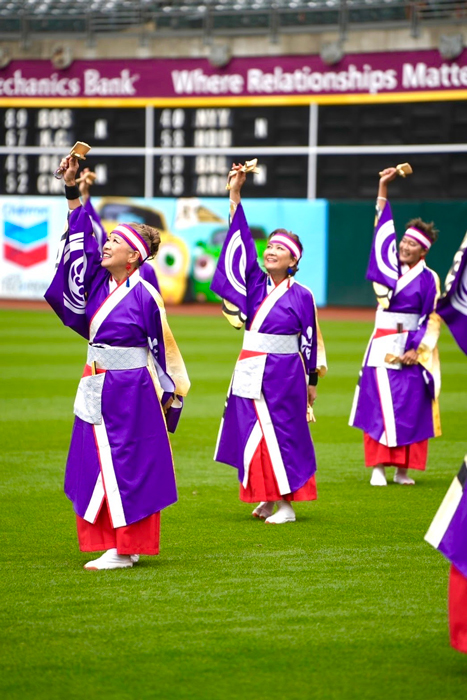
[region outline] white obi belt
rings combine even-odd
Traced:
[[[385,367],[389,369],[399,370],[402,369],[402,364],[397,362],[388,363],[385,359],[388,354],[396,358],[402,357],[405,353],[408,336],[408,331],[417,331],[420,319],[418,314],[391,312],[378,308],[376,313],[375,336],[379,330],[395,331],[390,333],[378,336],[372,339],[370,348],[366,364],[369,367]]]
[[[261,391],[267,356],[269,354],[295,354],[299,352],[299,342],[298,335],[281,335],[261,333],[253,331],[245,331],[242,349],[246,351],[261,353],[257,355],[237,360],[232,381],[232,394],[239,397],[259,400],[261,396]]]
[[[148,347],[127,347],[99,346],[90,344],[88,347],[87,364],[95,363],[96,368],[103,370],[126,370],[146,367],[148,362]],[[88,376],[82,377],[79,383],[74,405],[74,414],[84,421],[93,424],[102,424],[102,394],[105,377],[105,372]]]

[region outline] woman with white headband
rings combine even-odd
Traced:
[[[121,223],[111,232],[100,253],[90,217],[80,202],[76,178],[79,161],[69,156],[61,161],[69,209],[68,226],[62,238],[54,277],[45,297],[65,325],[70,327],[89,341],[87,360],[74,405],[75,418],[65,476],[65,493],[72,502],[76,515],[80,551],[106,551],[102,556],[84,565],[87,570],[131,568],[140,554],[155,555],[159,553],[160,511],[177,500],[173,462],[168,433],[175,430],[189,383],[184,364],[168,325],[162,299],[152,284],[139,271],[146,258],[156,255],[160,240],[158,231],[146,225]]]
[[[228,394],[214,459],[237,468],[240,485],[240,500],[250,503],[260,503],[251,513],[271,525],[295,521],[296,517],[291,502],[316,500],[316,460],[307,420],[311,418],[318,378],[326,372],[326,361],[312,292],[294,279],[302,254],[302,245],[297,235],[279,228],[269,236],[263,260],[266,273],[261,268],[257,259],[257,251],[240,202],[240,193],[246,177],[241,165],[234,164],[230,187],[232,221],[211,287],[224,301],[224,314],[236,328],[246,325],[243,344]]]
[[[439,336],[440,320],[434,310],[440,293],[440,285],[438,275],[426,266],[425,258],[432,245],[437,239],[437,232],[433,225],[416,218],[409,222],[397,250],[395,230],[390,206],[387,197],[388,184],[397,176],[396,168],[388,168],[381,172],[376,207],[377,213],[375,230],[367,276],[373,282],[378,302],[375,327],[367,349],[355,395],[349,424],[364,431],[365,465],[372,468],[371,484],[375,486],[387,486],[385,467],[395,466],[394,483],[413,486],[414,481],[408,474],[408,469],[425,470],[428,451],[428,439],[441,434],[438,401],[440,382],[439,358],[436,345]]]

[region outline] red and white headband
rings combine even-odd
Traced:
[[[288,249],[291,253],[293,257],[297,259],[297,262],[301,257],[301,252],[299,247],[297,243],[293,239],[288,236],[284,234],[275,234],[267,241],[270,243],[274,243],[282,245]]]
[[[404,235],[418,242],[424,249],[429,250],[431,247],[432,243],[428,237],[420,230],[413,227],[410,227],[406,230]]]
[[[150,250],[148,245],[141,235],[135,230],[127,224],[120,224],[111,232],[122,237],[132,249],[138,251],[142,261],[146,260],[150,254]]]

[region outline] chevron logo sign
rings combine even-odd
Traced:
[[[4,253],[4,259],[21,267],[28,268],[46,261],[48,256],[48,246],[47,242],[48,232],[48,208],[39,206],[30,206],[19,204],[8,204],[3,207],[4,225],[4,235],[3,239]]]

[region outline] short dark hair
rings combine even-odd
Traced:
[[[420,218],[416,218],[409,221],[406,225],[406,229],[413,227],[419,230],[427,236],[432,243],[436,242],[438,238],[439,231],[435,227],[434,222],[429,223],[425,222]]]

